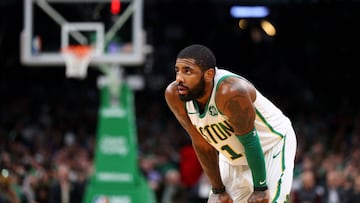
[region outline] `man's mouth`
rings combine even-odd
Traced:
[[[177,88],[179,94],[186,94],[188,92],[188,88],[184,86],[180,85],[178,85]]]

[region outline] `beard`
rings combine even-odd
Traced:
[[[188,88],[187,94],[179,94],[180,99],[184,102],[191,101],[191,100],[195,100],[201,97],[205,94],[205,79],[202,77],[196,85],[191,89]],[[178,85],[182,86],[182,84],[180,82]]]

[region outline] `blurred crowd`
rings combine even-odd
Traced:
[[[53,203],[57,202],[80,203],[83,198],[87,181],[93,170],[93,158],[96,142],[96,131],[99,93],[96,87],[78,82],[65,81],[65,83],[50,87],[42,84],[34,84],[17,88],[0,88],[2,99],[0,103],[0,203]],[[327,114],[315,112],[291,111],[291,118],[297,134],[298,144],[293,187],[289,202],[296,203],[360,203],[360,112],[352,105],[345,105]],[[136,121],[138,136],[138,154],[139,168],[155,193],[158,203],[205,203],[210,187],[197,160],[188,137],[170,113],[163,98],[162,92],[140,91],[135,94]]]
[[[193,151],[190,140],[168,109],[163,98],[163,82],[167,80],[155,74],[169,74],[169,80],[174,77],[172,68],[176,54],[185,44],[196,41],[211,43],[220,64],[233,66],[259,87],[265,95],[279,105],[291,119],[297,134],[298,144],[293,187],[288,203],[360,203],[360,102],[355,89],[359,86],[355,72],[358,67],[353,47],[358,37],[354,20],[360,12],[354,12],[359,4],[345,4],[347,9],[338,4],[332,5],[327,1],[304,1],[304,6],[298,1],[289,1],[285,6],[273,9],[281,11],[274,16],[281,35],[274,41],[266,36],[262,40],[258,29],[238,32],[231,20],[224,17],[225,12],[218,3],[204,5],[203,1],[182,1],[146,0],[147,7],[144,18],[149,42],[155,44],[156,51],[146,65],[146,74],[154,74],[145,90],[137,91],[135,97],[139,168],[156,195],[158,203],[205,203],[210,188]],[[24,68],[19,63],[19,34],[23,28],[20,1],[8,0],[9,8],[4,1],[0,1],[0,65],[0,203],[81,203],[88,179],[93,172],[99,97],[95,75],[90,73],[84,81],[64,79],[64,68]],[[191,7],[185,2],[198,2]],[[187,10],[186,15],[175,10]],[[201,10],[209,15],[197,15]],[[329,27],[336,31],[329,32]],[[326,4],[310,4],[317,2]],[[216,15],[216,21],[211,15]],[[336,28],[331,27],[336,22]]]

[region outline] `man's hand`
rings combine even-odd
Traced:
[[[248,200],[248,203],[268,203],[269,201],[269,197],[268,190],[264,190],[266,191],[254,191],[251,195]]]
[[[215,194],[211,193],[209,198],[207,202],[208,203],[233,203],[233,201],[227,192],[226,192],[219,194]]]

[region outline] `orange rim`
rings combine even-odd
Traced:
[[[64,47],[61,51],[64,53],[71,53],[76,55],[80,57],[83,57],[88,55],[92,49],[92,47],[88,45],[69,45],[71,46]]]

